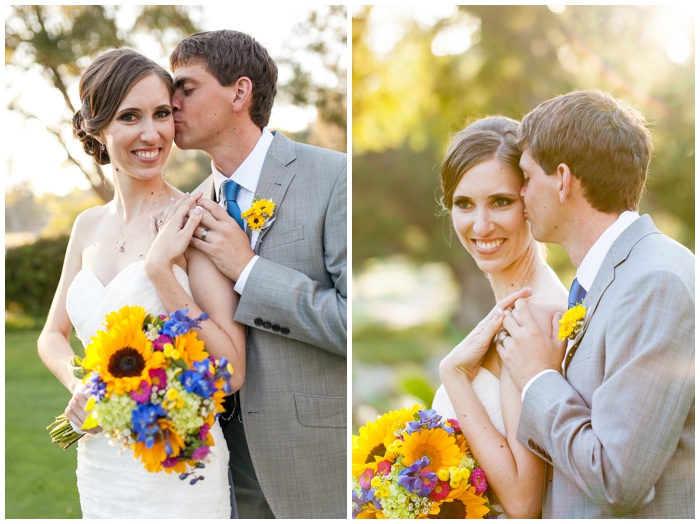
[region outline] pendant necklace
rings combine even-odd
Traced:
[[[126,244],[129,239],[136,230],[140,225],[144,217],[149,214],[155,205],[159,200],[163,193],[165,188],[165,182],[163,182],[161,190],[154,202],[151,204],[144,214],[141,215],[138,221],[125,238],[122,228],[121,220],[122,219],[118,218],[118,222],[120,233],[122,237],[122,242],[118,249],[119,253],[124,253]]]

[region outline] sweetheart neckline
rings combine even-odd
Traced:
[[[80,272],[85,272],[93,276],[96,282],[100,284],[103,289],[107,289],[127,270],[136,265],[140,263],[145,263],[145,260],[138,260],[129,264],[128,264],[123,268],[105,285],[102,281],[93,270],[86,268],[81,268],[76,275],[77,276]],[[180,266],[174,263],[173,267],[178,269],[186,274],[187,274],[185,270]]]

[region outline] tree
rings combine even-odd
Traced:
[[[321,9],[310,11],[307,19],[298,25],[284,55],[278,58],[279,65],[286,65],[292,70],[289,81],[281,83],[279,98],[293,105],[312,105],[316,108],[318,115],[309,137],[309,142],[341,151],[346,151],[347,135],[347,66],[345,62],[347,47],[347,8],[342,5],[331,5]],[[316,66],[313,72],[310,65]]]
[[[674,30],[681,37],[683,17],[669,18],[665,27],[658,22],[672,14],[670,6],[572,6],[564,10],[542,6],[468,6],[453,7],[454,11],[427,22],[424,16],[409,16],[411,6],[395,7],[389,22],[376,26],[372,14],[383,7],[370,5],[354,12],[352,41],[353,47],[353,261],[356,271],[370,258],[402,254],[418,261],[448,261],[462,285],[465,305],[477,303],[482,311],[471,319],[460,309],[459,327],[467,327],[486,314],[491,297],[480,285],[485,280],[456,240],[448,241],[451,235],[450,217],[438,218],[439,166],[450,137],[470,120],[491,114],[500,114],[518,119],[541,102],[556,95],[576,89],[596,88],[608,91],[638,107],[650,120],[656,148],[647,192],[642,201],[642,212],[651,212],[661,228],[693,250],[694,246],[694,75],[692,24],[683,27],[689,43],[687,60],[670,61],[665,41]],[[572,271],[567,255],[552,246],[550,261],[560,273]],[[394,45],[379,49],[375,42],[395,34]],[[650,28],[641,39],[638,27]]]
[[[11,15],[7,17],[5,28],[5,60],[8,65],[23,71],[38,70],[53,88],[61,94],[66,110],[61,122],[56,125],[44,124],[48,132],[53,135],[65,151],[68,161],[78,167],[85,175],[95,193],[105,202],[112,198],[112,190],[108,188],[102,167],[95,163],[85,164],[72,155],[68,145],[71,118],[77,109],[71,99],[69,88],[77,79],[89,58],[104,48],[124,46],[134,47],[136,39],[147,34],[156,36],[165,53],[181,39],[198,29],[190,19],[187,6],[142,6],[131,31],[119,30],[116,21],[118,6],[87,5],[77,6],[35,6],[17,5],[12,7]],[[32,111],[15,100],[11,100],[8,107],[28,119],[35,119],[43,123]]]

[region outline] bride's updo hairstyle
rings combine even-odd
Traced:
[[[123,99],[138,81],[151,74],[157,75],[167,87],[172,96],[173,90],[173,81],[169,73],[155,62],[130,49],[124,48],[108,51],[96,58],[87,68],[80,79],[79,88],[81,107],[72,118],[73,135],[82,142],[85,152],[94,157],[96,162],[101,165],[109,164],[110,159],[107,151],[95,136],[110,123]]]
[[[522,177],[522,172],[519,166],[521,154],[517,144],[517,135],[519,123],[512,119],[502,116],[489,116],[472,123],[457,133],[453,138],[448,148],[442,163],[440,181],[443,195],[440,202],[444,210],[451,211],[454,192],[457,185],[467,170],[482,162],[496,158],[509,165]]]

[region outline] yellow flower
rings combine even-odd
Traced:
[[[266,199],[254,199],[254,200],[250,208],[241,214],[242,218],[246,219],[249,227],[254,230],[259,229],[265,225],[268,219],[272,217],[275,209],[275,204],[272,200]]]
[[[359,435],[352,435],[352,474],[359,476],[368,468],[377,469],[377,463],[383,460],[395,460],[392,444],[397,440],[396,431],[404,428],[407,422],[414,420],[414,415],[421,407],[416,404],[413,408],[390,411],[386,413],[374,421],[369,422],[359,429]]]
[[[194,361],[200,361],[209,357],[209,353],[206,351],[204,342],[198,338],[196,330],[190,330],[188,333],[175,337],[173,348],[173,355],[177,351],[178,357],[184,360],[191,369]],[[172,358],[177,358],[173,356]]]
[[[404,440],[401,446],[402,461],[405,466],[409,466],[415,462],[425,456],[431,461],[427,468],[434,472],[438,472],[442,469],[448,468],[453,465],[459,464],[462,456],[453,436],[448,433],[441,428],[435,428],[404,435]]]
[[[85,350],[86,355],[82,365],[87,369],[97,371],[105,383],[108,392],[118,394],[136,390],[144,379],[150,385],[149,370],[161,368],[166,364],[162,352],[152,350],[152,345],[143,332],[142,326],[146,311],[142,308],[126,306],[118,312],[108,315],[107,325],[110,329],[98,331]]]
[[[151,472],[157,472],[163,470],[162,462],[167,458],[166,447],[166,438],[172,449],[172,456],[176,456],[180,454],[180,450],[185,446],[184,442],[174,429],[170,421],[163,419],[159,419],[159,423],[161,432],[156,438],[152,446],[149,449],[144,442],[136,442],[134,445],[134,456],[142,462],[147,470]],[[184,472],[186,469],[184,462],[178,462],[174,467],[165,469],[168,471]]]
[[[468,487],[461,487],[457,489],[453,489],[448,496],[439,506],[439,511],[436,515],[431,513],[428,518],[438,518],[443,519],[447,518],[458,519],[480,519],[489,513],[489,509],[486,505],[487,501],[485,497],[476,495],[476,489],[473,485]]]
[[[559,340],[564,340],[568,338],[574,340],[583,325],[583,320],[586,313],[586,308],[581,304],[577,304],[564,313],[559,322],[560,326],[558,336]]]

